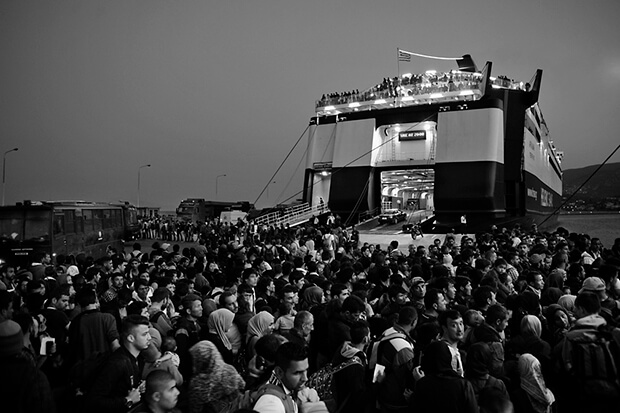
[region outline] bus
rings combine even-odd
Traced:
[[[0,207],[0,260],[21,267],[28,266],[37,252],[49,253],[53,257],[59,254],[68,255],[76,255],[82,253],[98,258],[105,255],[109,247],[122,251],[124,242],[135,238],[139,230],[137,209],[129,203],[110,203],[79,201],[25,201],[16,205]]]
[[[182,201],[176,210],[177,218],[181,220],[195,222],[205,222],[209,219],[222,218],[221,213],[228,211],[240,211],[244,213],[249,212],[254,206],[248,201],[227,202],[225,201],[210,201],[200,198],[189,198]]]

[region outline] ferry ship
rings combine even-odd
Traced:
[[[429,232],[449,232],[466,226],[467,232],[486,231],[492,226],[529,225],[543,221],[560,205],[562,189],[562,154],[553,144],[538,101],[542,77],[540,68],[529,83],[515,81],[505,76],[491,76],[492,63],[488,61],[480,72],[469,54],[455,60],[458,69],[447,72],[428,71],[421,74],[406,74],[384,79],[381,83],[362,91],[328,94],[316,101],[315,112],[306,131],[307,151],[303,197],[311,206],[326,202],[331,211],[356,222],[360,217],[375,215],[386,209],[425,210],[431,216],[421,224]]]

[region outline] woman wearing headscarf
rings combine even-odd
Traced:
[[[190,352],[193,362],[193,375],[189,385],[189,404],[191,413],[217,413],[230,410],[237,403],[246,384],[234,367],[224,362],[220,353],[214,344],[207,340],[203,340],[191,347]]]
[[[544,307],[557,303],[559,299],[564,293],[562,289],[555,287],[550,287],[543,290],[541,297],[541,305]]]
[[[263,336],[271,333],[273,329],[274,319],[273,315],[266,311],[261,311],[249,320],[247,330],[247,338],[246,357],[248,361],[254,357],[255,353],[254,347],[257,341]]]
[[[213,343],[217,348],[223,359],[226,363],[233,364],[233,355],[232,346],[226,334],[232,326],[234,318],[234,313],[226,308],[221,308],[211,313],[208,320],[208,332],[205,337],[205,338]]]
[[[486,343],[480,342],[471,345],[468,351],[465,366],[465,378],[471,383],[477,400],[479,400],[479,395],[482,390],[492,388],[496,389],[507,397],[509,397],[506,387],[503,381],[494,377],[489,375],[489,368],[492,356],[490,349]]]
[[[531,354],[524,354],[519,357],[518,366],[518,370],[520,378],[520,387],[513,393],[511,398],[513,402],[515,413],[547,413],[551,411],[551,405],[555,402],[555,398],[552,392],[547,387],[543,377],[539,360]]]
[[[542,338],[549,343],[552,350],[563,339],[565,334],[571,326],[570,317],[568,311],[558,304],[553,304],[546,308],[544,313],[547,320],[547,325],[543,332]]]
[[[455,413],[478,412],[478,406],[472,384],[467,380],[461,377],[452,369],[452,355],[446,343],[442,341],[433,342],[427,346],[422,357],[421,368],[424,375],[416,384],[415,391],[409,405],[418,413],[432,412]]]
[[[550,273],[545,283],[545,286],[548,287],[558,288],[563,291],[564,289],[564,283],[567,278],[567,274],[565,270],[558,268],[554,268]]]
[[[542,331],[542,323],[538,317],[530,315],[525,315],[521,321],[520,328],[520,334],[509,341],[506,346],[506,353],[510,358],[517,359],[521,354],[529,353],[533,355],[539,360],[544,363],[548,362],[550,358],[551,349],[548,343],[541,339]]]
[[[575,310],[575,305],[576,295],[570,295],[566,294],[559,298],[557,304],[559,305],[566,310],[571,318],[573,318],[574,308]]]
[[[323,303],[324,298],[324,294],[323,289],[317,286],[310,286],[305,289],[302,294],[299,305],[299,309],[302,310],[311,311],[312,308],[319,305]]]

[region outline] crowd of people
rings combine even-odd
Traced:
[[[476,73],[452,71],[450,72],[417,74],[391,78],[384,78],[382,82],[364,91],[355,90],[346,92],[324,94],[316,103],[315,108],[321,108],[331,105],[343,105],[358,102],[366,102],[384,99],[410,97],[439,93],[451,92],[480,89],[482,80],[480,74]],[[529,84],[523,84],[500,74],[497,78],[491,78],[491,85],[498,87],[519,90],[529,90]]]
[[[480,88],[480,76],[477,74],[462,72],[450,72],[438,74],[434,73],[410,75],[406,75],[401,77],[388,78],[384,78],[382,82],[365,91],[354,90],[349,92],[333,93],[323,95],[316,103],[316,107],[324,107],[330,105],[341,105],[356,102],[364,102],[390,98],[425,95],[425,94],[445,92]]]
[[[337,217],[326,225],[315,218],[298,227],[260,227],[245,224],[227,225],[209,222],[196,226],[196,239],[191,248],[156,240],[146,252],[138,241],[126,251],[109,250],[106,256],[73,261],[40,252],[26,268],[3,264],[0,276],[0,395],[5,411],[24,412],[267,412],[558,412],[607,411],[620,405],[620,330],[616,327],[620,321],[620,238],[607,249],[597,238],[565,231],[541,232],[536,228],[494,228],[474,236],[446,234],[429,243],[425,237],[402,249],[395,240],[386,246],[363,243],[355,227],[344,228]]]

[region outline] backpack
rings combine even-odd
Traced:
[[[333,399],[333,375],[338,372],[352,365],[357,364],[363,365],[363,363],[359,357],[355,356],[334,367],[331,363],[329,363],[311,375],[306,383],[307,387],[315,389],[321,401]]]
[[[374,371],[377,365],[381,359],[382,348],[385,344],[393,339],[399,338],[407,340],[406,336],[399,332],[398,332],[382,337],[378,340],[370,342],[366,350],[367,357],[368,361],[368,372],[370,375],[374,375]],[[379,383],[385,377],[384,375],[379,378]]]
[[[566,370],[571,376],[579,390],[579,396],[585,399],[603,399],[616,398],[620,396],[620,377],[618,367],[620,360],[620,330],[604,326],[597,329],[578,329],[567,332],[562,348],[562,354]]]

